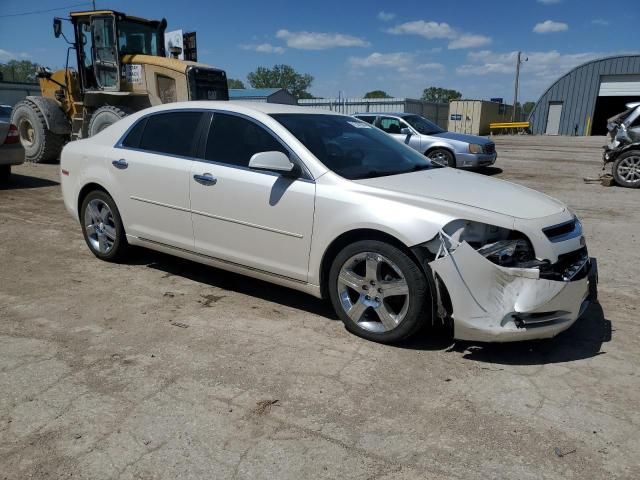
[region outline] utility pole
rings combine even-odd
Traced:
[[[95,0],[92,0],[93,10],[95,11],[96,9]]]
[[[514,122],[515,120],[515,116],[517,107],[518,97],[519,82],[520,70],[520,65],[525,62],[529,60],[526,56],[524,60],[521,60],[522,52],[518,50],[516,67],[515,86],[514,99],[512,113],[511,121]]]

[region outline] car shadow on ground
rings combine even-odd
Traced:
[[[593,303],[576,323],[568,330],[551,339],[505,343],[491,343],[460,341],[454,341],[451,325],[428,325],[413,337],[394,346],[402,349],[456,352],[462,354],[465,359],[486,363],[509,365],[537,365],[567,362],[589,358],[605,353],[602,349],[602,344],[611,340],[612,332],[611,322],[605,318],[602,307],[597,303]],[[139,248],[132,257],[130,264],[143,265],[156,270],[164,272],[166,276],[178,276],[213,287],[235,292],[293,308],[331,320],[340,321],[328,301],[318,299],[310,295],[253,278],[150,250]]]
[[[611,321],[605,318],[604,312],[600,304],[594,302],[570,329],[551,339],[510,343],[487,343],[458,341],[450,347],[448,351],[463,353],[463,358],[479,362],[508,365],[539,365],[561,363],[590,358],[607,353],[602,348],[603,344],[610,341],[612,337],[612,326]]]
[[[177,275],[207,285],[235,292],[304,311],[316,315],[322,316],[332,320],[338,320],[329,302],[321,300],[307,294],[239,274],[222,270],[217,268],[146,249],[136,249],[135,258],[128,263],[144,265],[150,268],[165,272],[166,276]]]
[[[484,167],[479,167],[473,170],[476,173],[482,174],[488,176],[492,176],[497,175],[503,173],[503,170],[500,168],[491,166],[488,166]]]
[[[8,181],[4,183],[0,183],[0,191],[5,190],[15,190],[48,187],[59,185],[59,182],[37,177],[12,173],[10,176]]]

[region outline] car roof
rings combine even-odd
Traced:
[[[188,109],[217,109],[233,111],[240,113],[246,113],[257,112],[267,114],[290,113],[315,114],[338,115],[344,115],[333,111],[302,106],[248,101],[232,101],[196,101],[178,102],[163,104],[145,110],[141,112],[159,112],[165,110]]]
[[[359,112],[354,114],[355,115],[372,116],[392,116],[403,117],[413,115],[418,115],[413,113],[407,112]]]

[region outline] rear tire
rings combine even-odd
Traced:
[[[428,152],[426,156],[435,163],[440,164],[438,165],[448,166],[452,168],[456,168],[456,161],[454,155],[450,151],[441,148],[437,148]]]
[[[7,183],[9,180],[11,172],[11,166],[9,165],[0,165],[0,183]]]
[[[25,160],[36,163],[53,162],[58,159],[63,146],[67,139],[66,135],[58,135],[51,132],[47,127],[44,115],[37,105],[27,100],[25,100],[15,105],[11,121],[15,124],[18,129],[21,143],[25,150]]]
[[[118,262],[123,260],[128,252],[129,248],[125,232],[118,209],[113,199],[106,192],[99,190],[93,190],[83,199],[79,214],[83,235],[90,250],[99,259],[111,262]]]
[[[615,161],[612,168],[612,172],[615,180],[618,185],[629,188],[640,188],[640,150],[631,150],[621,154]]]
[[[333,307],[349,331],[363,338],[382,343],[396,343],[413,335],[427,322],[432,311],[430,287],[422,270],[416,262],[400,249],[390,244],[376,240],[357,241],[340,251],[332,263],[328,278],[328,290]]]
[[[125,107],[121,107],[106,105],[95,110],[91,117],[88,128],[88,136],[90,137],[96,134],[133,112]]]

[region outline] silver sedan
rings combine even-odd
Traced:
[[[423,153],[434,162],[456,168],[463,167],[477,167],[493,165],[497,159],[497,155],[494,143],[485,137],[449,132],[423,117],[409,113],[368,113],[354,115],[355,117],[374,125],[400,141]]]

